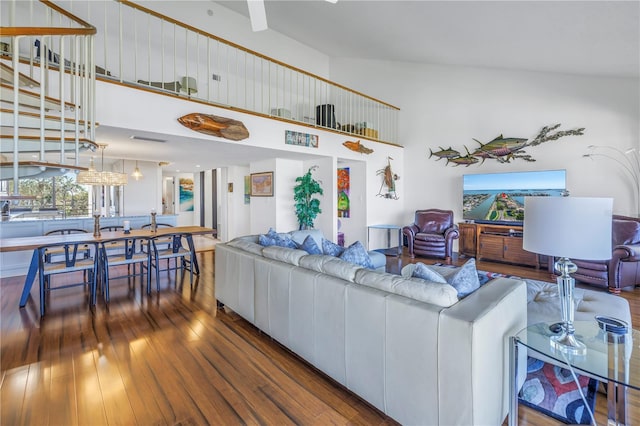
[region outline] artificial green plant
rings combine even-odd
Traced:
[[[318,214],[322,212],[320,208],[320,199],[313,197],[316,193],[322,195],[323,191],[319,182],[312,177],[312,172],[319,166],[312,166],[303,176],[295,178],[297,183],[294,189],[294,197],[296,213],[299,224],[299,229],[312,229],[314,226],[314,221]]]

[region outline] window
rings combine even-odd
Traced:
[[[44,178],[27,178],[19,180],[19,191],[21,196],[28,196],[33,198],[14,201],[11,205],[11,217],[63,218],[77,216],[89,216],[89,192],[88,187],[76,183],[74,172],[63,175]],[[13,191],[13,181],[1,181],[0,186],[0,194],[12,195]]]

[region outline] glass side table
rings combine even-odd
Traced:
[[[392,245],[392,237],[391,235],[392,231],[396,231],[398,238],[398,244],[396,252],[396,256],[399,257],[402,255],[402,249],[403,245],[402,236],[402,226],[383,224],[377,225],[369,225],[367,232],[367,249],[371,251],[370,242],[371,241],[370,234],[372,229],[381,229],[387,231],[386,242],[387,240],[387,248],[382,251],[386,254],[393,254],[394,249],[395,249]]]
[[[541,323],[529,326],[510,338],[510,389],[509,426],[516,425],[518,421],[518,397],[517,368],[518,352],[520,348],[528,349],[531,356],[542,355],[539,359],[566,368],[573,369],[576,373],[590,376],[607,383],[608,412],[609,424],[626,425],[640,423],[640,410],[635,409],[631,419],[626,402],[627,389],[640,390],[640,331],[631,329],[624,335],[602,331],[595,319],[591,321],[575,321],[576,337],[588,348],[585,356],[573,356],[551,348],[550,337],[554,334],[549,328],[554,322]]]

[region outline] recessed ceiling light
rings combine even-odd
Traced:
[[[176,170],[176,172],[180,172],[180,170]]]
[[[198,168],[202,167],[199,165],[194,166],[197,168]]]

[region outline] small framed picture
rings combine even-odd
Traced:
[[[319,143],[319,139],[318,135],[303,133],[287,130],[285,130],[285,143],[287,144],[307,147],[318,148]]]
[[[250,187],[250,196],[256,196],[269,197],[273,196],[273,172],[268,172],[254,173],[250,175],[251,186]]]

